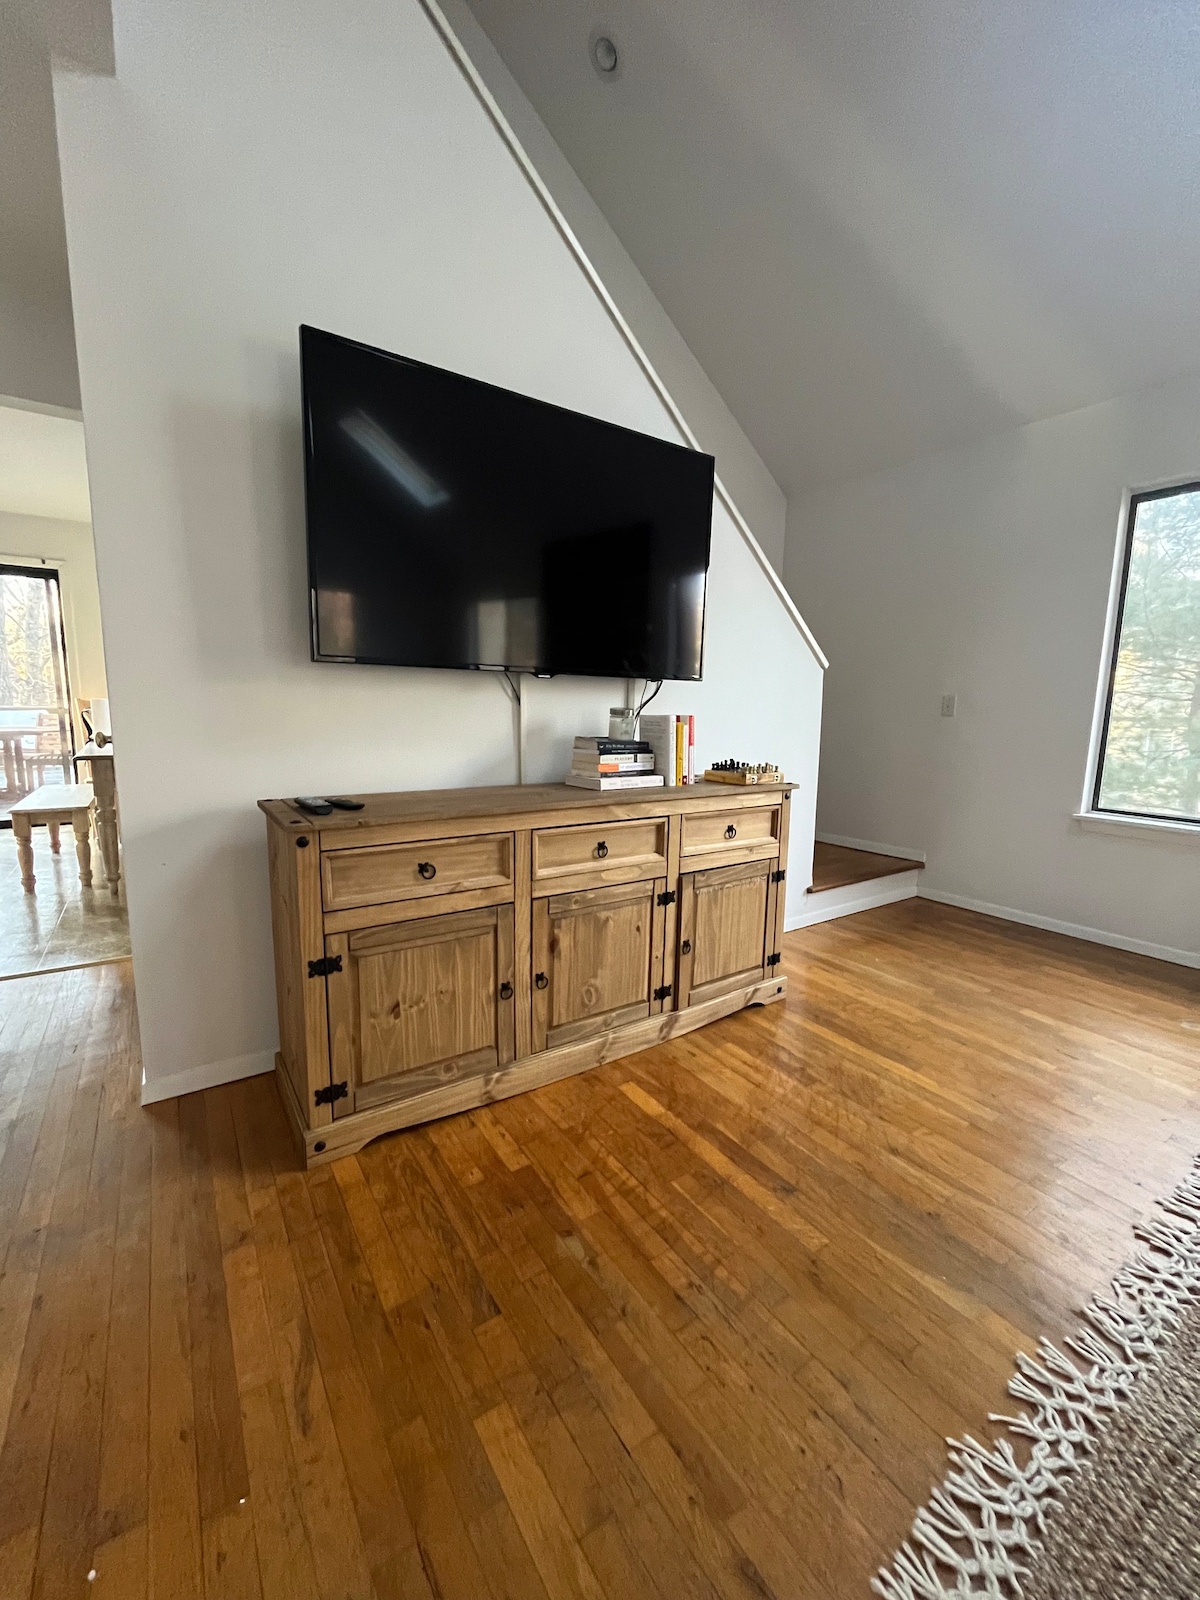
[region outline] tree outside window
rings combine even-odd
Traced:
[[[1095,810],[1200,822],[1200,483],[1131,497],[1121,600],[1094,801]]]

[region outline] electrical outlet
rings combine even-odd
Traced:
[[[941,703],[941,717],[952,718],[956,716],[957,704],[957,696],[952,694],[942,696]]]

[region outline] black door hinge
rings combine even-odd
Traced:
[[[328,1084],[328,1086],[315,1090],[314,1098],[317,1106],[326,1105],[331,1105],[337,1101],[348,1097],[348,1085],[346,1081]]]
[[[322,957],[308,962],[308,974],[310,978],[325,977],[332,973],[342,971],[342,958],[340,954],[329,957]]]
[[[675,903],[677,896],[676,891],[672,890],[668,890],[658,894],[656,903],[660,906],[667,906]]]
[[[786,869],[779,869],[772,872],[770,880],[774,883],[779,883],[784,881],[786,877]]]
[[[654,989],[653,994],[654,1000],[658,1001],[666,999],[672,995],[672,985],[668,984]]]
[[[780,952],[775,952],[768,956],[766,960],[766,965],[769,969],[779,964],[782,958]]]

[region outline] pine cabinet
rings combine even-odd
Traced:
[[[660,878],[533,900],[533,1050],[539,1051],[649,1017],[653,1008],[661,1009],[661,996],[656,993],[662,982],[665,879]]]
[[[492,1072],[514,1060],[513,907],[502,906],[384,924],[325,939],[331,1080],[347,1087],[334,1106],[335,1115],[349,1115],[400,1095],[410,1096],[468,1074]]]
[[[647,1047],[742,1008],[782,998],[787,984],[779,969],[790,785],[736,790],[703,783],[682,788],[603,796],[558,785],[363,796],[363,810],[314,819],[286,800],[259,802],[267,818],[280,1045],[275,1068],[281,1095],[308,1165],[351,1152],[383,1133],[486,1103]]]
[[[768,976],[768,962],[774,953],[772,905],[774,857],[765,860],[686,873],[681,876],[679,926],[678,1003],[681,1007],[701,1004],[740,986],[761,982]]]

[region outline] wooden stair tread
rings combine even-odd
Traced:
[[[816,893],[901,873],[922,869],[924,863],[918,860],[888,855],[819,842],[814,846],[813,881],[807,893]]]

